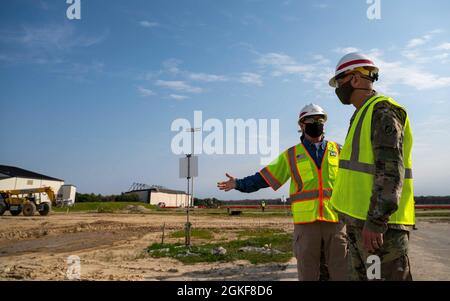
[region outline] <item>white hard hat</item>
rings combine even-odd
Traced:
[[[339,62],[336,67],[335,76],[329,80],[329,85],[332,87],[336,87],[336,77],[345,72],[360,67],[368,67],[371,69],[368,75],[374,78],[374,80],[378,79],[378,75],[379,69],[370,58],[362,54],[355,52],[344,55]]]
[[[327,118],[327,114],[323,108],[318,105],[314,104],[308,104],[302,109],[299,115],[299,120],[301,120],[306,117],[310,116],[323,115],[326,122]]]

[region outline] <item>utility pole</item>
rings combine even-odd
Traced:
[[[191,155],[192,157],[195,156],[195,132],[199,131],[202,129],[200,128],[189,128],[185,130],[187,131],[185,132],[191,132]],[[194,206],[194,177],[192,177],[191,182],[191,197],[190,206]]]
[[[190,246],[191,226],[189,219],[189,206],[190,208],[189,201],[190,203],[189,196],[189,191],[190,187],[189,183],[190,179],[191,169],[190,163],[191,159],[191,155],[189,153],[187,156],[186,154],[187,160],[187,192],[188,200],[186,212],[187,214],[187,220],[185,226],[185,244],[188,248]]]
[[[190,248],[191,228],[191,224],[189,220],[189,213],[190,207],[194,205],[194,175],[191,176],[191,160],[194,159],[195,151],[194,145],[195,141],[195,140],[194,136],[196,131],[200,131],[200,128],[190,128],[185,130],[192,133],[191,138],[191,153],[186,156],[188,161],[187,164],[188,164],[187,183],[188,187],[187,188],[188,199],[187,214],[187,221],[185,227],[185,245]],[[190,202],[189,200],[189,180],[191,180],[191,193]]]

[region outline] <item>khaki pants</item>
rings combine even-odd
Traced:
[[[346,229],[344,223],[331,223],[318,221],[310,224],[294,225],[294,253],[297,260],[298,275],[299,281],[319,281],[320,269],[321,245],[323,244],[325,259],[328,266],[329,275],[331,281],[343,281],[348,280],[348,274]]]

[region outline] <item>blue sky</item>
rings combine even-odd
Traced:
[[[450,4],[447,0],[431,1],[381,0],[381,20],[368,20],[366,12],[369,6],[364,0],[328,1],[265,1],[261,0],[203,1],[91,1],[81,0],[81,20],[68,20],[66,16],[67,1],[2,1],[0,13],[0,138],[0,162],[62,178],[78,186],[78,191],[108,194],[124,192],[134,182],[163,185],[171,188],[185,189],[185,181],[178,178],[178,156],[171,152],[171,142],[176,133],[171,131],[171,123],[178,118],[193,120],[194,110],[202,111],[204,119],[280,119],[280,151],[298,143],[297,122],[298,112],[305,104],[315,102],[328,110],[327,139],[343,142],[354,107],[342,107],[327,82],[339,58],[346,53],[357,49],[371,56],[381,68],[377,89],[393,97],[408,108],[414,134],[414,170],[416,195],[448,195],[450,139],[450,22],[448,18]],[[278,193],[267,189],[248,196],[234,191],[226,194],[216,189],[216,182],[224,178],[225,171],[239,177],[252,174],[261,168],[259,155],[202,155],[200,159],[200,176],[196,181],[196,196],[236,199],[243,198],[276,197],[288,194],[287,184]]]

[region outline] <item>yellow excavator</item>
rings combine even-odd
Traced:
[[[52,187],[43,187],[41,188],[37,188],[14,190],[0,190],[0,216],[4,214],[6,211],[10,211],[11,215],[16,216],[23,212],[23,216],[33,216],[37,210],[41,216],[45,216],[50,213],[52,205],[56,205],[56,197]]]

